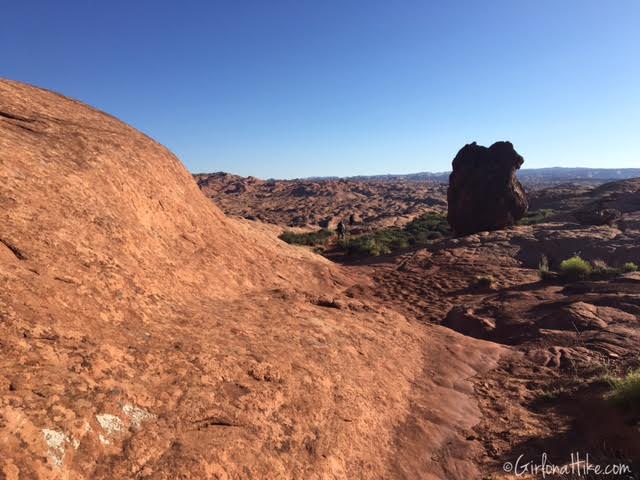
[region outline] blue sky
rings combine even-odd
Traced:
[[[511,140],[525,159],[525,168],[549,166],[640,167],[640,2],[636,0],[600,0],[355,1],[343,0],[116,1],[60,1],[3,2],[0,35],[0,76],[36,84],[79,99],[121,118],[171,148],[193,173],[220,170],[246,175],[283,178],[320,175],[352,175],[447,170],[458,148],[474,140],[487,145],[497,140]]]

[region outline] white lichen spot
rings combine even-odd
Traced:
[[[43,436],[48,447],[48,455],[52,462],[57,467],[62,467],[66,448],[66,443],[70,442],[69,437],[64,432],[48,429],[42,429]]]
[[[109,445],[110,443],[110,442],[106,437],[101,434],[99,434],[98,437],[100,441],[103,445]]]
[[[150,421],[155,419],[156,415],[149,412],[141,408],[130,404],[126,404],[121,407],[124,413],[131,418],[132,425],[135,427],[139,427],[142,423]]]
[[[113,435],[120,432],[124,429],[124,425],[121,419],[115,415],[107,414],[100,414],[96,415],[96,419],[105,433],[109,436]]]

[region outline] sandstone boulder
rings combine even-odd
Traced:
[[[447,195],[448,203],[448,220],[455,234],[468,234],[481,231],[495,230],[513,225],[527,212],[528,202],[524,189],[514,174],[524,162],[523,157],[518,154],[510,142],[496,142],[489,148],[473,143],[463,146],[452,162],[453,170],[450,176]]]

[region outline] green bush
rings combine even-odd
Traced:
[[[388,245],[371,235],[367,235],[345,240],[341,240],[338,245],[345,250],[347,254],[351,255],[374,256],[378,256],[391,253],[391,249]]]
[[[640,370],[636,370],[629,373],[625,377],[619,378],[614,377],[607,379],[612,389],[611,398],[615,403],[623,407],[632,408],[636,409],[640,408]]]
[[[410,245],[410,239],[402,229],[396,228],[392,228],[377,232],[371,236],[375,244],[386,247],[390,250],[396,250],[406,248]]]
[[[638,265],[632,262],[628,262],[623,265],[622,270],[625,272],[635,272],[639,270],[639,269]]]
[[[322,229],[315,232],[297,233],[289,231],[284,232],[278,237],[282,240],[290,244],[312,246],[323,244],[326,240],[332,236],[332,232],[326,229]]]
[[[404,227],[405,232],[414,239],[414,242],[426,241],[448,235],[450,231],[449,225],[445,215],[436,213],[427,213],[415,219]]]
[[[568,279],[573,280],[588,278],[592,271],[592,267],[591,264],[577,255],[573,257],[565,260],[561,262],[560,267],[561,274]]]

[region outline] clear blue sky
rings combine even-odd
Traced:
[[[510,139],[525,158],[525,168],[551,166],[640,167],[640,0],[601,0],[353,1],[345,0],[113,1],[59,1],[2,1],[0,39],[0,76],[43,86],[87,102],[121,118],[171,148],[193,172],[224,170],[244,175],[281,178],[318,175],[346,175],[448,170],[458,148],[472,140],[484,144]]]

